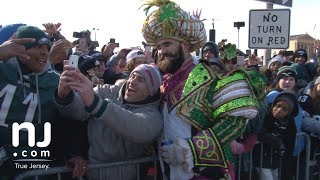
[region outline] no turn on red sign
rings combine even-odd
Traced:
[[[250,10],[249,17],[249,48],[254,49],[286,49],[289,47],[290,25],[290,9],[259,9],[257,10]]]

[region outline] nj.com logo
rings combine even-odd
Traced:
[[[28,133],[28,146],[33,148],[36,144],[36,147],[40,148],[44,148],[50,145],[51,139],[51,124],[47,121],[44,125],[44,138],[42,142],[35,142],[35,127],[32,123],[28,122],[24,122],[19,125],[18,123],[13,123],[12,128],[12,144],[15,148],[19,146],[19,134],[20,130],[29,132]],[[34,150],[26,150],[28,149],[17,152],[14,152],[13,155],[14,157],[33,158],[48,160],[50,159],[43,159],[45,158],[49,158],[50,156],[50,151],[48,150],[42,150],[38,151]]]

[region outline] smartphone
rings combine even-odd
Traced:
[[[152,51],[151,48],[151,46],[145,46],[144,49],[145,47],[145,51]]]
[[[70,55],[69,60],[69,61],[68,65],[75,68],[78,68],[78,64],[79,56],[77,55]]]
[[[110,43],[115,43],[115,38],[110,38],[110,42],[109,40]]]
[[[119,47],[119,43],[115,43],[116,47]]]

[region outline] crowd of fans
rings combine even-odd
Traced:
[[[163,123],[159,108],[162,89],[162,77],[165,73],[156,66],[159,56],[157,49],[145,43],[142,48],[122,48],[115,52],[117,44],[113,42],[108,42],[98,51],[97,43],[91,40],[89,31],[82,31],[76,34],[77,40],[73,42],[68,41],[59,31],[61,24],[47,23],[41,27],[37,27],[21,24],[15,24],[4,26],[0,29],[0,72],[1,76],[0,85],[0,149],[0,174],[5,180],[24,170],[16,170],[12,153],[16,151],[11,144],[11,127],[14,122],[32,122],[36,127],[36,135],[43,135],[43,123],[52,122],[52,138],[51,147],[55,161],[51,166],[60,166],[66,164],[74,169],[73,176],[81,176],[86,174],[86,163],[103,163],[124,160],[146,156],[144,148],[156,141],[161,134]],[[266,160],[262,165],[261,177],[267,179],[275,178],[279,175],[275,172],[279,167],[279,159],[285,159],[281,174],[282,180],[295,175],[296,157],[305,150],[305,143],[303,139],[299,140],[296,134],[303,131],[310,135],[312,142],[312,153],[319,152],[320,122],[320,82],[318,60],[311,62],[305,50],[300,48],[295,51],[291,57],[284,57],[283,51],[270,59],[267,65],[261,66],[256,53],[245,57],[243,64],[239,64],[239,57],[227,58],[223,54],[230,44],[220,47],[214,42],[208,41],[192,56],[195,63],[205,62],[217,71],[222,71],[227,74],[239,69],[243,71],[259,73],[266,83],[266,87],[259,90],[264,97],[265,102],[260,102],[259,113],[255,118],[248,120],[246,129],[240,138],[229,143],[234,154],[246,153],[254,149],[254,165],[259,167],[260,148],[254,146],[259,142],[267,144],[264,156]],[[70,55],[79,55],[78,68],[74,69],[66,64]],[[35,149],[27,146],[27,132],[21,132],[21,149]],[[126,177],[135,177],[136,170],[131,165],[121,170],[126,173]],[[113,177],[118,180],[117,171],[111,170],[106,173],[106,177]],[[99,172],[90,171],[86,175],[92,178],[99,177]],[[273,157],[272,164],[267,160]],[[44,137],[37,136],[39,141]]]

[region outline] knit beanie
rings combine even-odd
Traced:
[[[17,38],[34,38],[36,39],[35,42],[31,43],[28,43],[24,44],[25,48],[28,49],[32,48],[38,45],[46,45],[48,46],[48,50],[50,50],[51,46],[51,44],[50,40],[46,34],[45,32],[38,28],[33,26],[20,26],[17,30],[16,34]]]
[[[141,64],[135,68],[131,73],[130,76],[135,72],[143,76],[146,82],[150,97],[156,94],[159,89],[161,84],[162,84],[162,78],[159,70],[157,66],[152,64]]]
[[[286,77],[290,77],[290,76],[295,78],[296,82],[297,80],[297,73],[295,69],[291,66],[283,66],[279,68],[277,75],[277,80],[278,82],[281,78]]]
[[[289,112],[289,116],[293,116],[293,117],[297,116],[299,109],[298,105],[298,101],[297,97],[293,92],[287,91],[283,91],[276,97],[274,102],[285,101],[289,104],[290,109]]]
[[[210,41],[208,41],[208,43],[207,41],[203,47],[203,50],[201,53],[201,58],[203,58],[203,51],[204,51],[209,50],[214,54],[216,58],[219,58],[218,47],[214,42]]]
[[[141,57],[146,58],[146,57],[143,51],[139,50],[133,50],[129,52],[126,57],[126,63],[127,63],[132,60],[136,58],[137,58]]]
[[[293,60],[297,57],[301,56],[305,58],[305,61],[307,61],[308,57],[307,58],[307,54],[305,50],[301,48],[297,49],[294,53],[293,58]]]
[[[279,56],[277,56],[273,57],[269,62],[268,65],[268,69],[269,69],[272,63],[276,62],[280,62],[282,64],[284,61],[285,63],[285,60]]]

